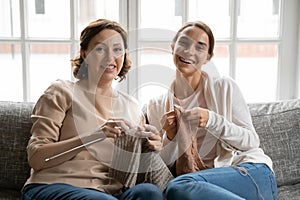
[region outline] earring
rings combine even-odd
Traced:
[[[88,64],[87,64],[84,62],[83,61],[79,69],[78,73],[78,77],[81,79],[87,79],[88,75]]]

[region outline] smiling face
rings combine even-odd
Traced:
[[[206,32],[199,28],[194,26],[191,26],[184,29],[178,36],[177,40],[171,45],[173,52],[173,59],[177,69],[185,76],[193,75],[197,71],[201,70],[202,65],[208,61],[209,57],[208,53],[209,45],[209,38]]]
[[[93,37],[89,43],[86,51],[82,51],[83,56],[88,67],[88,75],[89,79],[95,83],[101,82],[110,83],[115,79],[121,70],[123,65],[125,52],[124,42],[121,35],[117,31],[110,29],[105,29]]]

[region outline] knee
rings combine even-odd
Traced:
[[[188,174],[185,174],[177,177],[170,181],[168,187],[170,186],[170,187],[178,185],[181,186],[179,185],[184,185],[190,183],[202,181],[207,181],[199,175],[196,176],[195,174],[191,173]]]
[[[189,192],[187,192],[191,189],[191,185],[193,185],[195,181],[195,179],[191,176],[187,175],[183,175],[178,177],[177,177],[169,182],[169,183],[165,192],[166,198],[169,199],[175,200],[190,199],[189,196]]]
[[[140,191],[149,195],[153,194],[157,194],[162,195],[162,191],[155,185],[148,183],[144,183],[140,185],[142,186]]]
[[[159,199],[163,199],[163,195],[161,190],[155,185],[148,183],[143,183],[135,186],[135,195],[139,197],[139,199],[151,199],[155,200]]]
[[[165,192],[165,195],[167,199],[177,200],[178,198],[178,200],[185,199],[186,191],[185,193],[184,186],[182,184],[178,184],[175,182],[170,182],[168,185],[168,186]]]

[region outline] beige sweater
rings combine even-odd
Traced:
[[[259,138],[252,124],[250,113],[247,105],[242,95],[240,90],[234,81],[230,78],[218,77],[211,78],[204,72],[202,72],[202,78],[204,86],[203,95],[199,95],[200,91],[196,91],[192,96],[181,100],[181,104],[186,110],[196,106],[205,107],[209,109],[209,118],[205,129],[197,129],[198,145],[198,151],[203,161],[210,167],[219,167],[235,165],[243,162],[264,163],[272,169],[272,161],[263,151],[259,146],[260,144]],[[157,127],[163,135],[161,120],[163,114],[171,110],[173,102],[172,85],[171,92],[167,94],[152,99],[147,106],[147,115],[149,123]],[[178,159],[178,148],[177,143],[180,143],[177,136],[170,142],[164,134],[164,147],[160,154],[168,166]]]
[[[77,82],[63,81],[59,80],[51,85],[40,98],[36,104],[32,114],[33,125],[31,131],[32,135],[27,148],[28,158],[35,154],[38,146],[56,142],[68,139],[78,135],[85,135],[93,131],[111,117],[122,117],[136,124],[140,124],[144,119],[141,113],[136,100],[120,91],[116,91],[115,97],[109,98],[103,96],[95,100],[94,94],[86,90]],[[109,177],[109,167],[111,163],[114,141],[110,138],[89,146],[71,159],[66,161],[59,165],[37,171],[31,170],[31,175],[25,184],[36,183],[65,183],[86,188],[92,188],[112,194],[120,191],[122,185],[117,181]],[[100,106],[103,101],[111,101],[111,108]]]

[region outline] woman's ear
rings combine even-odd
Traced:
[[[214,56],[213,51],[212,53],[207,55],[207,61],[210,61],[213,56]]]
[[[204,64],[207,64],[211,59],[213,55],[207,54],[207,56],[206,60]]]
[[[209,53],[207,56],[207,61],[209,61],[211,57],[211,55]]]
[[[170,48],[171,46],[172,55],[174,51],[174,43],[171,43]]]

